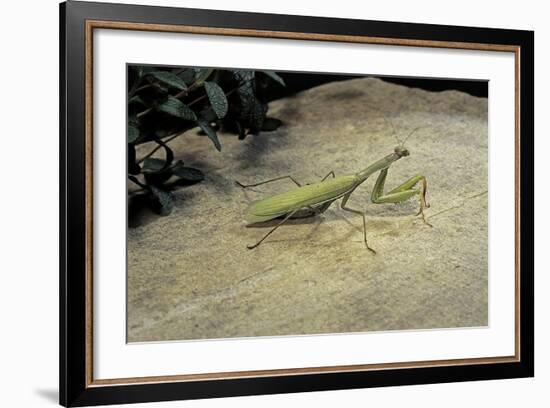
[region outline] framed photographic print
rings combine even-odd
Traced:
[[[66,406],[78,406],[521,377],[534,375],[533,298],[533,83],[534,33],[524,31],[68,1],[61,5],[61,140],[60,403]]]

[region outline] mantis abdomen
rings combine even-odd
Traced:
[[[297,210],[310,207],[315,207],[328,201],[333,201],[347,193],[356,185],[357,179],[355,175],[345,175],[321,182],[303,186],[284,193],[278,194],[262,200],[253,202],[249,207],[247,211],[247,222],[254,223],[266,221],[283,216]]]

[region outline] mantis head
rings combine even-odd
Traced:
[[[404,157],[409,156],[410,153],[409,152],[405,147],[400,144],[401,145],[396,146],[394,150],[395,154],[396,154],[400,157]]]
[[[397,136],[393,127],[393,125],[391,121],[389,121],[390,124],[392,128],[392,132],[394,137],[395,137],[399,144],[394,149],[395,154],[396,154],[400,157],[398,158],[409,156],[410,152],[404,146],[405,142],[407,141],[409,137],[413,135],[420,127],[416,128],[411,132],[410,132],[404,140],[400,140]]]

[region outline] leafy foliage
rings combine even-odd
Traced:
[[[205,82],[204,86],[212,107],[214,111],[219,119],[223,119],[227,113],[228,109],[228,102],[222,88],[214,82]]]
[[[193,111],[186,105],[178,99],[173,96],[169,95],[166,101],[157,106],[158,110],[185,120],[192,121],[196,121],[197,117],[194,111]]]
[[[151,206],[162,215],[170,214],[174,206],[171,190],[177,186],[184,186],[203,181],[205,177],[201,170],[186,166],[182,161],[174,161],[174,154],[168,143],[194,127],[209,139],[218,151],[222,151],[223,144],[218,132],[222,131],[226,137],[234,133],[241,140],[248,136],[275,130],[283,123],[278,119],[266,117],[268,111],[267,96],[270,90],[285,85],[284,80],[274,71],[232,70],[204,68],[179,68],[140,66],[130,66],[128,72],[128,117],[127,132],[128,154],[128,179],[140,187],[140,192],[148,195]],[[140,158],[136,153],[136,146],[145,143],[152,144],[151,150]]]
[[[155,186],[151,184],[150,190],[154,198],[153,204],[156,208],[155,209],[162,215],[168,215],[172,210],[174,205],[174,201],[171,193]]]
[[[170,72],[164,71],[156,71],[149,73],[149,75],[168,85],[180,90],[186,90],[187,88],[185,81],[176,75]]]
[[[209,138],[211,140],[218,151],[221,151],[221,145],[220,143],[216,132],[208,122],[204,120],[199,120],[198,123],[199,126],[203,131]]]
[[[191,182],[196,182],[204,180],[204,174],[200,171],[196,169],[189,167],[185,167],[181,161],[173,168],[173,173],[178,177],[186,181]]]
[[[128,123],[128,143],[133,143],[138,139],[139,135],[139,130],[134,124],[130,123]]]

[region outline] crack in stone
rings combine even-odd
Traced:
[[[465,205],[467,201],[487,194],[489,190],[487,190],[468,196],[463,197],[463,201],[458,205],[447,208],[427,217],[428,222],[432,218],[436,217],[447,212],[461,208]],[[396,231],[401,231],[405,228],[409,228],[413,224],[416,219],[416,215],[414,219],[402,222],[397,228],[394,228],[379,234],[373,236],[378,237],[390,234]]]
[[[466,202],[470,200],[487,194],[489,190],[485,190],[485,191],[474,194],[474,195],[463,197],[463,202],[458,205],[450,207],[446,209],[444,209],[428,217],[428,219],[430,219],[438,216],[444,213],[463,207],[466,203]]]
[[[195,309],[203,307],[208,304],[216,303],[217,299],[221,302],[225,299],[236,296],[237,293],[243,288],[243,284],[249,284],[253,281],[262,278],[271,273],[275,267],[271,267],[245,277],[236,282],[218,290],[202,295],[198,299],[189,300],[175,307],[161,318],[154,321],[153,326],[155,326],[164,322],[168,321],[176,316],[180,316]],[[138,329],[134,329],[135,333],[146,332],[152,328],[149,326],[144,325]]]

